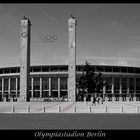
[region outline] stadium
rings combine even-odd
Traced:
[[[139,60],[124,58],[112,58],[90,57],[82,58],[76,57],[76,28],[77,22],[73,16],[71,15],[68,20],[68,58],[60,58],[60,65],[57,57],[57,63],[44,64],[34,65],[30,66],[30,53],[31,23],[29,19],[24,16],[21,22],[21,45],[20,62],[20,66],[12,67],[0,67],[0,101],[12,102],[20,101],[49,101],[50,97],[54,101],[60,101],[61,97],[67,101],[75,101],[79,100],[77,98],[78,90],[76,87],[76,78],[81,74],[83,65],[85,65],[85,61],[88,61],[91,65],[93,69],[102,73],[104,80],[112,84],[104,85],[101,91],[103,97],[108,101],[140,101],[140,73]],[[86,101],[86,96],[83,95],[80,101]],[[92,101],[93,97],[89,100]]]
[[[24,16],[21,22],[21,45],[20,62],[20,66],[14,67],[0,67],[0,101],[18,101],[19,98],[21,102],[22,101],[48,101],[50,98],[54,101],[58,101],[62,98],[68,101],[78,101],[77,96],[78,90],[76,87],[76,78],[81,74],[83,65],[85,64],[85,60],[89,62],[94,70],[101,72],[103,75],[103,80],[112,84],[104,85],[101,91],[103,97],[108,101],[118,101],[120,100],[125,101],[129,100],[130,101],[137,100],[135,101],[140,101],[140,73],[139,60],[130,59],[126,58],[100,58],[102,57],[96,58],[92,57],[80,58],[76,57],[76,28],[77,22],[72,14],[68,20],[68,58],[60,58],[60,65],[58,62],[53,64],[52,63],[48,64],[30,66],[30,53],[31,23],[29,19]],[[83,96],[80,101],[86,101],[86,97]],[[92,101],[92,97],[90,100]]]
[[[139,48],[140,44],[139,26],[140,22],[138,13],[139,7],[135,6],[107,6],[89,5],[89,7],[84,5],[73,5],[52,6],[44,5],[24,5],[0,7],[1,17],[0,29],[1,29],[0,73],[0,129],[53,129],[57,130],[62,129],[82,129],[82,131],[86,129],[92,130],[103,129],[139,129],[140,101],[140,60],[139,56],[140,50]],[[110,83],[103,86],[100,94],[103,100],[99,102],[98,98],[94,104],[95,98],[83,94],[79,101],[77,80],[83,71],[83,67],[87,61],[96,72],[101,72],[104,81]],[[72,15],[68,18],[69,13],[76,15],[78,23]],[[22,15],[26,15],[31,19],[33,26],[28,18],[24,16],[21,20]]]
[[[103,75],[104,80],[110,81],[113,84],[106,86],[104,86],[101,92],[105,97],[107,101],[127,101],[125,100],[134,101],[140,101],[140,67],[136,67],[137,63],[139,63],[138,61],[130,59],[131,60],[125,59],[120,59],[123,60],[128,63],[127,64],[123,64],[119,63],[119,59],[117,58],[111,59],[113,58],[77,58],[77,62],[76,69],[77,76],[79,75],[81,71],[82,65],[84,65],[86,60],[90,63],[93,68],[101,72]],[[63,97],[68,95],[68,65],[62,61],[61,60],[61,64],[56,64],[40,65],[30,66],[30,95],[31,101],[46,101],[45,99],[50,96],[56,99],[59,98]],[[11,101],[9,102],[17,101],[17,98],[20,97],[20,67],[14,67],[10,66],[12,67],[4,67],[0,68],[0,101]]]

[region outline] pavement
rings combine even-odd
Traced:
[[[0,102],[0,129],[9,129],[7,130],[16,129],[14,130],[21,129],[54,129],[58,130],[59,129],[92,129],[140,129],[140,102],[133,101],[131,102],[123,102],[119,101],[121,102],[105,102],[102,104],[98,104],[94,105],[93,106],[91,102],[12,102]]]
[[[116,102],[114,101],[110,102],[106,101],[102,104],[93,104],[93,106],[91,102],[0,102],[0,113],[140,113],[140,102],[138,101],[128,101],[124,102],[122,101]]]

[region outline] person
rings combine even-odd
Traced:
[[[101,99],[101,104],[103,104],[104,100],[103,96]]]
[[[88,104],[88,97],[86,97],[86,104]]]
[[[96,99],[97,98],[93,97],[92,105],[95,104],[96,106]]]
[[[86,98],[86,103],[87,105],[90,97],[89,93]]]
[[[96,100],[96,101],[99,105],[99,97],[97,95]]]

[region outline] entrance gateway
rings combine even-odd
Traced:
[[[19,97],[18,101],[30,101],[29,88],[30,67],[30,46],[31,28],[31,23],[29,19],[28,19],[24,16],[22,20],[21,21],[21,46],[20,63],[20,99]],[[75,102],[76,100],[76,23],[75,18],[71,15],[69,19],[68,20],[68,53],[69,57],[68,70],[68,101]]]

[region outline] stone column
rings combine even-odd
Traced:
[[[49,96],[51,96],[51,77],[49,77]]]
[[[134,77],[134,94],[133,98],[135,99],[132,100],[136,100],[136,77]]]
[[[40,77],[40,99],[42,96],[42,77]]]
[[[68,20],[68,49],[69,57],[68,72],[68,100],[72,102],[76,101],[76,23],[75,18],[71,16]]]
[[[16,78],[16,98],[17,100],[18,88],[18,78]]]
[[[2,78],[2,98],[4,101],[4,78]]]
[[[58,77],[58,98],[60,98],[60,77]]]
[[[31,98],[33,98],[34,86],[34,78],[32,76],[31,81]]]
[[[122,91],[122,80],[120,76],[120,83],[119,81],[120,85],[119,92],[121,95]]]
[[[9,77],[8,82],[8,98],[10,98],[11,90],[11,79]]]
[[[29,82],[30,78],[29,76],[30,74],[30,38],[31,24],[30,20],[25,17],[23,17],[23,19],[21,21],[21,46],[20,63],[20,96],[19,101],[30,101],[29,92],[30,80]]]
[[[114,77],[112,77],[112,85],[111,89],[112,97],[113,101],[115,99],[114,94]]]
[[[127,78],[127,94],[129,94],[129,78]]]
[[[127,99],[128,101],[129,93],[129,78],[127,78]]]
[[[103,99],[105,99],[106,90],[106,86],[104,84],[103,86]],[[105,80],[104,81],[105,83]]]
[[[119,84],[120,82],[120,86],[119,91],[121,97],[122,95],[122,78],[120,76],[120,80]],[[122,101],[122,96],[121,99]]]

